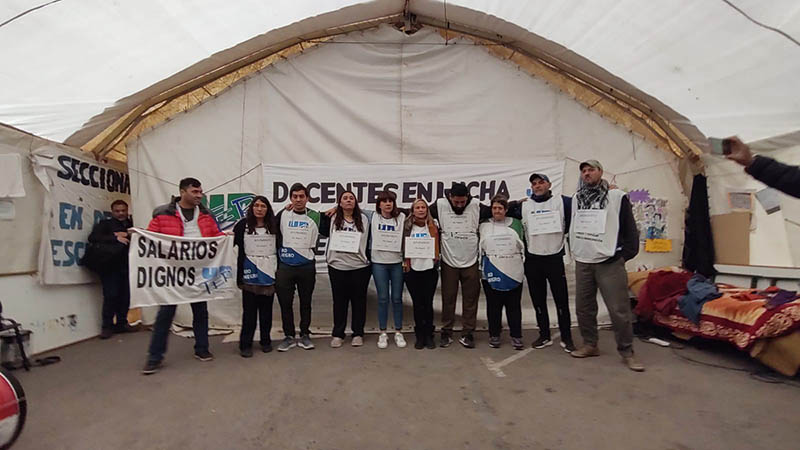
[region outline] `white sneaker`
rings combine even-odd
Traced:
[[[405,348],[407,344],[401,332],[395,332],[394,337],[395,342],[398,348]]]
[[[360,336],[355,336],[352,338],[351,345],[354,347],[358,347],[363,345],[363,338]]]
[[[388,337],[387,333],[383,332],[379,334],[379,338],[377,343],[377,347],[381,349],[384,349],[388,347]]]
[[[333,337],[330,343],[330,346],[333,348],[339,348],[342,346],[343,340],[342,338],[337,337]]]

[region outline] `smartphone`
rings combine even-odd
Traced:
[[[731,152],[731,140],[726,138],[727,139],[713,138],[708,138],[711,146],[711,153],[719,155],[729,155]]]

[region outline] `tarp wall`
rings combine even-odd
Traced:
[[[12,220],[0,220],[0,298],[3,305],[3,315],[21,323],[23,327],[33,331],[31,342],[33,352],[38,353],[95,336],[100,332],[100,314],[101,296],[99,284],[91,284],[67,286],[42,286],[38,281],[36,271],[41,237],[45,189],[34,175],[29,156],[36,149],[53,146],[64,152],[80,155],[78,150],[29,135],[8,127],[0,125],[0,154],[15,153],[21,156],[25,197],[12,199],[15,214]]]
[[[673,240],[673,251],[665,254],[643,253],[628,265],[630,269],[679,263],[683,232],[683,212],[686,202],[677,177],[677,158],[592,112],[548,84],[534,78],[469,41],[446,42],[436,33],[428,29],[409,36],[385,26],[361,33],[351,33],[272,66],[236,84],[217,97],[145,134],[129,145],[129,164],[136,223],[145,224],[152,209],[176,193],[179,179],[193,175],[201,180],[207,193],[261,192],[263,182],[259,164],[401,162],[407,164],[505,162],[524,164],[527,159],[555,158],[566,160],[564,192],[570,196],[577,186],[579,162],[592,157],[603,161],[608,179],[626,190],[648,190],[650,196],[666,200],[664,211],[667,237]]]

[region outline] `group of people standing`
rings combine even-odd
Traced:
[[[553,345],[546,301],[548,284],[555,300],[562,349],[579,359],[598,355],[597,300],[598,287],[609,311],[620,355],[631,370],[645,370],[633,357],[631,314],[624,263],[639,252],[638,234],[627,195],[602,179],[603,167],[596,159],[580,163],[580,187],[573,197],[553,196],[548,175],[537,173],[530,175],[531,197],[516,202],[497,195],[486,205],[471,197],[465,183],[454,183],[446,196],[431,203],[418,198],[409,209],[399,208],[393,191],[379,192],[374,212],[362,210],[353,191],[340,192],[335,208],[322,212],[308,208],[308,189],[298,182],[289,189],[290,204],[276,213],[268,199],[257,195],[247,209],[246,217],[233,226],[234,244],[238,250],[237,284],[242,290],[243,317],[239,346],[241,357],[252,357],[256,324],[260,322],[260,346],[263,353],[273,350],[270,336],[274,295],[278,295],[284,336],[276,349],[282,353],[297,346],[307,350],[315,348],[310,336],[312,300],[316,280],[315,249],[319,235],[327,237],[326,258],[333,299],[333,325],[330,347],[339,348],[345,343],[347,319],[350,310],[351,346],[363,346],[369,279],[373,278],[378,295],[379,348],[387,348],[391,339],[397,347],[404,347],[402,293],[405,284],[413,301],[415,349],[435,348],[433,298],[441,276],[442,320],[438,346],[447,347],[453,343],[456,302],[460,286],[462,301],[460,344],[473,349],[480,288],[485,291],[490,347],[501,347],[502,315],[505,309],[513,349],[522,349],[521,300],[523,277],[527,279],[539,330],[534,349]],[[154,211],[148,230],[184,236],[217,236],[223,234],[202,202],[201,182],[189,177],[180,182],[180,196]],[[160,306],[143,374],[155,373],[161,366],[175,306]],[[567,237],[576,266],[576,312],[584,346],[576,349],[572,339],[567,287],[563,259]],[[196,358],[205,361],[213,358],[208,349],[208,314],[205,302],[192,303]],[[299,333],[295,326],[293,304],[296,291],[299,298]],[[392,339],[387,329],[390,310],[394,328]]]

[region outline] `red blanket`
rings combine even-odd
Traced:
[[[757,339],[779,337],[800,328],[800,300],[795,300],[772,309],[765,309],[765,300],[744,301],[733,296],[741,290],[723,290],[723,297],[706,302],[703,306],[699,323],[695,324],[681,314],[677,308],[667,314],[656,311],[653,317],[653,322],[676,331],[706,338],[729,341],[742,350],[746,350],[754,344]]]
[[[800,298],[771,309],[766,308],[766,300],[762,299],[747,300],[748,296],[740,294],[751,292],[751,289],[719,289],[724,294],[720,298],[706,302],[703,306],[698,324],[693,323],[682,314],[677,306],[677,299],[686,293],[686,284],[692,274],[687,272],[658,271],[649,274],[647,280],[639,292],[637,305],[634,312],[645,319],[652,319],[653,323],[669,328],[674,331],[706,338],[729,341],[742,350],[749,349],[757,339],[779,337],[800,328]]]
[[[634,313],[643,318],[648,320],[652,319],[654,311],[658,311],[664,314],[669,314],[676,307],[678,298],[687,292],[687,283],[693,274],[686,272],[658,271],[649,273],[647,280],[639,292]]]

